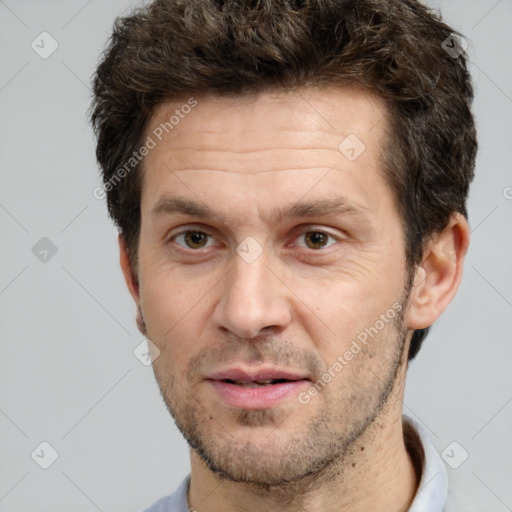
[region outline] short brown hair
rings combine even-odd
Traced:
[[[473,91],[465,55],[462,51],[448,52],[449,48],[459,49],[460,36],[442,21],[440,16],[415,0],[158,0],[115,22],[113,33],[94,77],[94,94],[91,117],[97,138],[97,157],[106,183],[108,211],[126,240],[132,264],[137,268],[141,190],[140,165],[112,187],[112,178],[142,144],[148,120],[156,106],[162,101],[194,95],[242,95],[312,86],[359,86],[385,99],[389,116],[388,140],[383,152],[383,172],[394,194],[397,207],[403,220],[407,262],[410,271],[421,261],[425,240],[446,226],[451,214],[457,211],[467,217],[466,202],[469,185],[473,177],[477,142],[471,107]],[[414,332],[408,359],[416,355],[428,330]]]

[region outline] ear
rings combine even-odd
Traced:
[[[145,337],[147,334],[147,329],[142,312],[142,307],[141,307],[139,286],[138,277],[136,276],[136,272],[133,268],[130,261],[128,248],[124,236],[120,233],[118,236],[118,240],[120,252],[120,265],[129,291],[137,307],[137,311],[136,322],[139,330]]]
[[[124,236],[120,233],[118,236],[118,241],[120,253],[120,264],[124,277],[126,284],[131,295],[137,306],[141,305],[140,304],[140,300],[139,287],[138,279],[133,269],[130,261],[128,248]]]
[[[407,324],[410,329],[423,329],[432,325],[447,307],[455,295],[462,277],[463,263],[469,245],[470,233],[467,221],[463,215],[457,213],[452,215],[448,224],[443,231],[435,235],[425,249],[422,262],[416,270],[407,319]]]

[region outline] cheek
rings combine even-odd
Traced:
[[[307,307],[300,307],[300,321],[308,330],[313,339],[319,340],[323,344],[332,344],[341,349],[362,331],[379,320],[381,314],[385,314],[400,300],[403,289],[399,275],[394,274],[393,282],[378,277],[370,273],[359,272],[358,275],[340,276],[336,279],[325,280],[321,283],[305,282],[300,284],[296,282],[294,289],[295,293]]]
[[[174,373],[177,368],[183,373],[189,360],[199,349],[199,344],[207,319],[211,315],[210,298],[209,294],[215,284],[215,280],[203,279],[196,274],[190,275],[191,269],[172,269],[161,266],[153,271],[147,265],[145,275],[141,278],[140,295],[141,305],[149,337],[162,353],[156,363]]]
[[[160,332],[162,328],[169,329],[181,319],[185,320],[189,316],[193,316],[197,309],[196,304],[198,305],[211,287],[207,279],[203,279],[199,272],[191,266],[181,266],[171,265],[165,258],[161,257],[146,258],[140,278],[140,299],[146,321],[150,323]]]
[[[149,279],[141,279],[140,294],[141,306],[147,328],[152,341],[162,350],[167,344],[166,340],[182,336],[181,331],[188,315],[192,316],[194,313],[192,297],[184,291],[182,283],[176,279],[169,279],[169,275],[148,273]]]
[[[160,352],[158,357],[153,362],[155,373],[161,386],[167,387],[172,381],[171,376],[183,382],[188,362],[196,349],[191,342],[195,337],[191,329],[195,324],[189,320],[193,317],[193,312],[188,303],[187,299],[178,287],[167,286],[161,281],[141,289],[141,303],[147,330],[147,336],[158,348]]]

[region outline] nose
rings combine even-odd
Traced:
[[[221,295],[213,314],[213,320],[217,328],[225,331],[229,331],[241,338],[250,339],[259,336],[265,329],[265,334],[269,334],[271,330],[274,334],[284,329],[291,321],[290,301],[288,300],[289,290],[272,270],[268,267],[268,259],[264,252],[257,260],[249,263],[235,253],[232,270],[228,273],[222,283],[220,291]]]

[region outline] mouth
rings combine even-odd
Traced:
[[[290,370],[274,367],[268,367],[248,368],[239,366],[217,371],[207,376],[207,379],[221,381],[227,380],[241,384],[254,382],[264,384],[268,384],[274,381],[296,381],[310,378],[307,374]]]
[[[280,384],[292,382],[296,382],[296,380],[292,380],[280,378],[275,379],[270,379],[250,381],[248,382],[229,379],[224,379],[220,380],[229,384],[240,386],[246,388],[255,388],[264,386],[265,387]]]
[[[260,369],[256,372],[239,368],[233,368],[212,374],[206,380],[212,387],[218,398],[227,405],[237,408],[252,409],[266,409],[274,407],[295,396],[306,386],[312,383],[306,375],[274,368]]]

